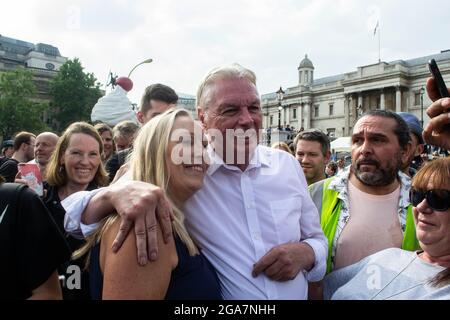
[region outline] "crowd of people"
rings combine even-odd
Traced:
[[[423,130],[415,115],[374,109],[358,118],[351,136],[351,162],[349,166],[331,150],[329,137],[318,129],[300,130],[293,138],[292,147],[282,142],[269,148],[260,144],[262,115],[255,73],[237,64],[213,68],[201,81],[197,93],[198,122],[187,111],[176,106],[178,97],[173,88],[160,84],[149,85],[143,94],[137,117],[142,126],[124,120],[112,128],[105,123],[74,122],[61,134],[20,132],[11,140],[4,141],[0,163],[0,240],[1,273],[6,275],[0,299],[177,299],[450,299],[450,158],[443,152],[434,158],[422,155],[432,148],[450,149],[450,133],[446,129],[450,99],[440,99],[432,78],[427,81],[427,92],[433,104],[426,110],[431,120]],[[33,192],[19,170],[22,163],[36,164],[43,179],[43,196]]]

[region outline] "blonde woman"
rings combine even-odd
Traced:
[[[136,250],[136,237],[130,233],[118,253],[113,253],[111,247],[115,236],[119,229],[121,218],[116,214],[106,219],[96,233],[88,239],[88,245],[76,254],[81,254],[91,247],[90,271],[91,275],[91,292],[94,299],[221,299],[218,280],[214,269],[198,249],[184,226],[182,210],[187,199],[203,186],[203,179],[208,167],[203,160],[205,144],[200,126],[196,124],[187,111],[182,109],[172,109],[152,119],[141,130],[135,141],[129,172],[133,180],[148,182],[158,186],[164,190],[174,209],[175,215],[173,222],[174,238],[168,243],[163,243],[160,228],[157,224],[158,236],[159,256],[157,260],[144,266],[139,266]]]

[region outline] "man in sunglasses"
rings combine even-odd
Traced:
[[[352,162],[351,166],[336,176],[311,185],[310,190],[313,199],[321,215],[321,224],[329,244],[329,253],[327,263],[327,272],[353,264],[365,257],[381,250],[392,247],[402,248],[408,250],[415,250],[418,244],[416,239],[412,214],[412,208],[409,201],[410,178],[400,171],[401,165],[408,159],[411,149],[410,133],[407,125],[403,119],[395,113],[383,110],[376,110],[363,115],[355,124],[352,136]]]

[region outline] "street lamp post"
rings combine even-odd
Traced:
[[[276,92],[278,101],[279,102],[278,111],[278,130],[281,131],[281,117],[282,103],[283,97],[285,92],[283,90],[281,86],[280,86],[279,90]]]
[[[423,115],[423,97],[424,91],[425,91],[423,87],[421,87],[420,90],[420,94],[421,110],[421,121],[422,129],[424,124]]]
[[[151,63],[153,61],[150,57],[150,59],[147,59],[139,63],[135,66],[133,67],[129,73],[128,78],[130,78],[131,73],[139,66],[143,64]]]

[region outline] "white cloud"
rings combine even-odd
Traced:
[[[376,20],[380,21],[383,60],[407,59],[438,52],[450,48],[444,37],[450,29],[450,21],[446,15],[450,8],[450,2],[434,0],[426,1],[399,1],[317,0],[313,1],[279,0],[210,1],[202,0],[180,1],[171,0],[129,1],[120,0],[108,1],[94,1],[82,0],[67,2],[52,0],[26,1],[26,3],[11,1],[4,4],[0,13],[1,31],[3,35],[34,43],[43,42],[57,46],[62,54],[70,58],[79,57],[88,72],[94,72],[100,82],[106,82],[109,69],[120,75],[127,75],[133,66],[147,58],[154,58],[153,64],[139,66],[131,75],[136,87],[129,93],[131,100],[138,102],[145,87],[151,83],[160,82],[170,85],[177,91],[194,94],[199,80],[210,68],[225,63],[238,62],[254,70],[257,74],[260,93],[267,93],[275,90],[280,86],[291,87],[297,84],[297,66],[306,53],[315,64],[315,78],[353,71],[359,66],[378,61],[378,40],[372,35]],[[440,8],[433,11],[433,17],[429,16],[430,8]]]

